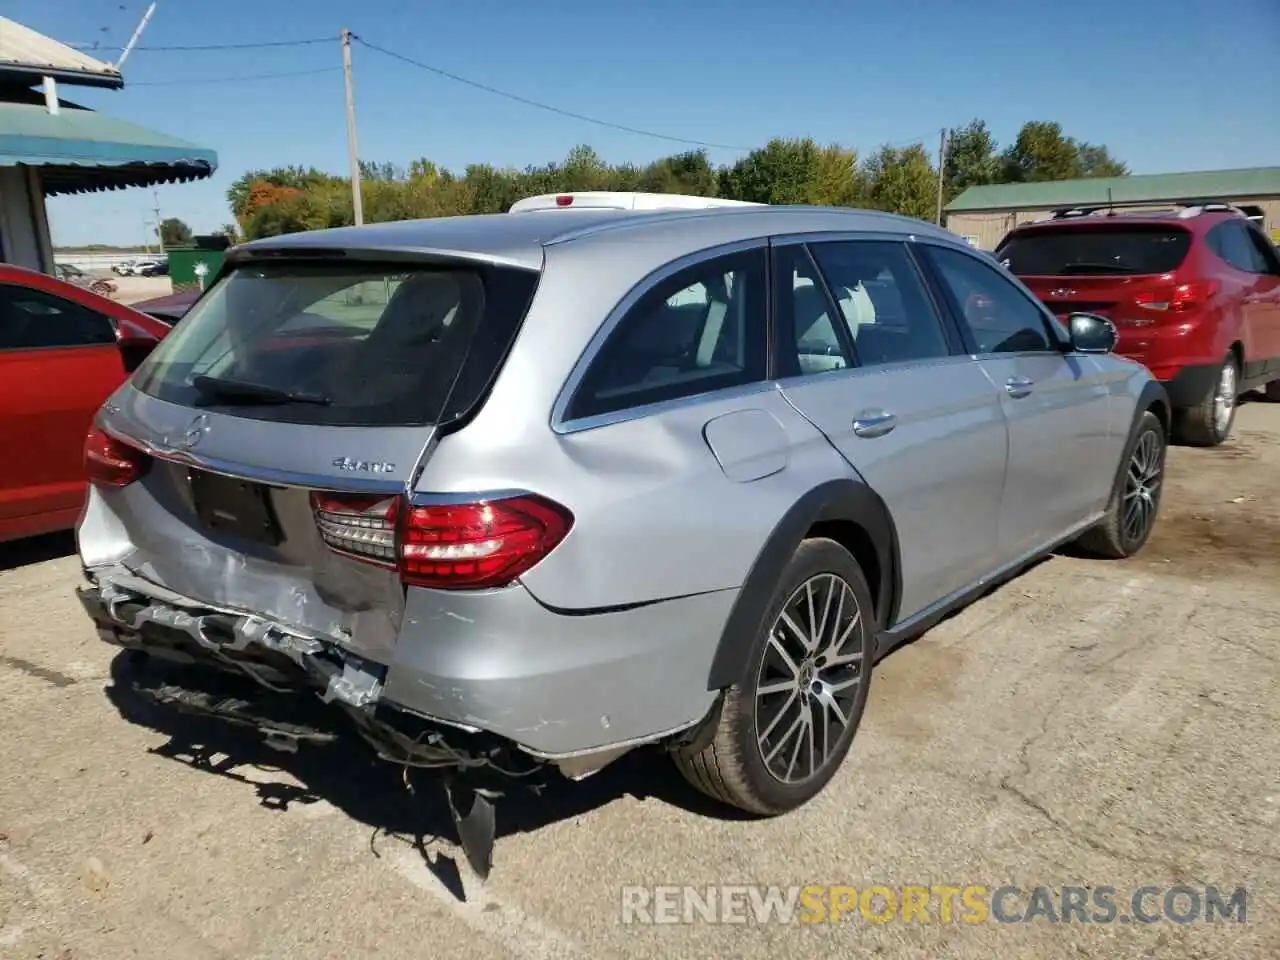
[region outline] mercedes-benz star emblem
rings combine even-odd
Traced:
[[[209,417],[205,414],[200,414],[192,420],[182,438],[176,446],[177,449],[185,451],[190,450],[199,444],[209,429]]]

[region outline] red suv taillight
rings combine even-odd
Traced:
[[[1163,289],[1147,291],[1135,295],[1135,302],[1146,309],[1175,312],[1186,312],[1201,308],[1216,292],[1216,284],[1212,281],[1195,281]]]
[[[571,512],[546,498],[529,495],[456,504],[410,505],[400,497],[375,497],[312,493],[312,504],[321,538],[335,551],[372,563],[397,569],[404,584],[443,589],[474,589],[500,586],[511,582],[537,564],[565,538],[574,523]]]
[[[94,425],[86,435],[84,454],[85,469],[88,481],[96,485],[111,487],[124,487],[136,480],[142,473],[150,459],[145,452],[108,434]]]

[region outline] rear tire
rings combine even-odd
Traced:
[[[1275,380],[1265,385],[1264,394],[1265,398],[1270,402],[1280,403],[1280,380]]]
[[[1194,446],[1212,447],[1222,444],[1229,436],[1235,417],[1240,379],[1240,369],[1234,353],[1229,352],[1224,359],[1214,385],[1198,405],[1178,411],[1176,437],[1180,442]]]
[[[726,690],[708,729],[698,742],[672,753],[677,767],[692,785],[714,799],[755,814],[772,817],[795,809],[819,794],[841,765],[851,745],[867,701],[874,651],[876,622],[869,585],[855,558],[834,541],[817,537],[801,543],[783,573],[753,638],[745,676]]]
[[[1154,413],[1146,411],[1133,438],[1126,449],[1122,469],[1124,473],[1114,491],[1106,513],[1101,521],[1078,538],[1077,543],[1081,549],[1096,556],[1111,559],[1122,559],[1136,554],[1147,541],[1156,521],[1163,485],[1167,441],[1162,423]]]

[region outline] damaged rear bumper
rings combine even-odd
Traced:
[[[717,630],[736,594],[731,591],[656,604],[637,610],[590,616],[565,616],[542,608],[523,588],[443,597],[432,591],[410,590],[393,662],[386,664],[361,657],[333,639],[308,634],[260,616],[202,605],[122,571],[88,571],[90,582],[77,593],[104,641],[163,659],[214,666],[248,675],[268,690],[313,692],[355,721],[361,733],[385,759],[421,766],[467,768],[520,774],[552,764],[570,779],[588,775],[637,745],[676,738],[707,715],[716,697],[705,685]]]

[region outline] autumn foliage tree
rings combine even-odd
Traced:
[[[725,166],[714,166],[704,150],[686,151],[643,164],[609,164],[588,145],[577,146],[561,161],[514,171],[479,162],[454,173],[423,157],[403,165],[361,162],[362,200],[365,222],[503,212],[521,197],[563,191],[608,190],[690,194],[774,204],[809,204],[872,208],[932,221],[937,208],[938,163],[922,145],[881,147],[862,158],[853,148],[837,144],[820,144],[811,138],[776,138]],[[1068,138],[1057,123],[1036,120],[1023,125],[1014,142],[1002,151],[983,121],[951,130],[943,172],[944,200],[949,201],[969,186],[991,183],[1126,175],[1128,169],[1103,146]],[[354,217],[350,180],[310,167],[290,166],[246,172],[227,192],[240,236],[245,239],[352,224]]]

